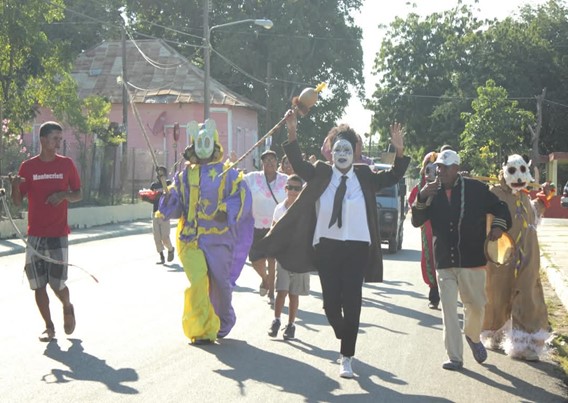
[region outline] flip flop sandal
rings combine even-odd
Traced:
[[[64,307],[64,330],[67,335],[73,334],[76,324],[73,305],[71,305],[67,308]]]
[[[42,342],[49,342],[54,339],[55,335],[55,331],[54,328],[46,328],[46,330],[39,336],[39,340]]]

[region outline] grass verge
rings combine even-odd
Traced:
[[[551,357],[559,366],[563,373],[564,384],[568,385],[568,312],[556,294],[556,293],[543,270],[541,274],[541,280],[543,287],[546,302],[548,310],[549,323],[554,333],[554,337],[552,341],[552,351]]]

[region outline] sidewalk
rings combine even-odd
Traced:
[[[74,244],[97,240],[106,239],[108,238],[152,232],[152,221],[149,219],[137,221],[97,226],[83,229],[72,229],[69,239],[69,244]],[[16,237],[12,239],[0,239],[0,257],[24,252],[25,248],[24,242]],[[172,220],[173,226],[178,221]]]
[[[546,273],[549,281],[565,308],[568,309],[568,219],[544,218],[538,228],[539,243],[541,248],[541,267]]]

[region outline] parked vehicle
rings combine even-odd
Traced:
[[[402,178],[397,184],[383,189],[376,193],[376,199],[379,224],[379,233],[382,243],[387,243],[389,253],[395,253],[402,249],[403,239],[403,226],[407,211],[405,178]],[[377,163],[374,164],[374,170],[381,170],[390,169],[392,165]]]

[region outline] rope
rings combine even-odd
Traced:
[[[127,86],[127,83],[123,82],[124,89],[125,89],[128,95],[131,107],[131,108],[139,126],[140,126],[142,133],[147,145],[149,151],[152,158],[155,170],[157,171],[158,167],[158,163],[157,158],[154,151],[152,147],[147,133],[144,125],[141,118],[138,110],[135,104],[133,96]],[[162,187],[165,193],[169,192],[166,181],[163,176],[159,175],[159,179],[162,185]]]
[[[68,266],[77,268],[81,270],[86,274],[90,276],[96,283],[99,283],[98,279],[92,274],[85,269],[77,265],[62,261],[60,261],[44,255],[40,253],[27,242],[27,241],[15,223],[12,216],[8,205],[6,199],[6,193],[4,189],[0,187],[0,198],[2,202],[4,209],[11,224],[15,230],[18,237],[24,244],[27,250],[29,250],[34,255],[47,262],[59,265]]]

